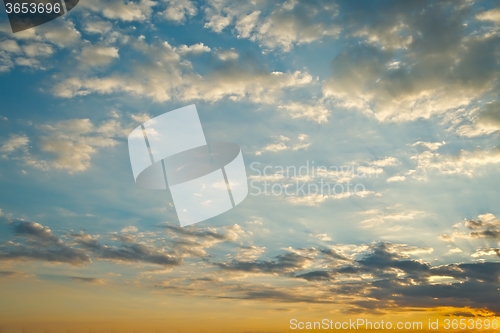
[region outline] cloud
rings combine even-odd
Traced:
[[[444,241],[454,241],[458,238],[462,238],[472,240],[477,240],[481,239],[486,241],[491,240],[496,242],[500,242],[500,220],[494,215],[490,213],[479,215],[477,219],[464,220],[464,222],[456,224],[453,233],[441,235],[440,239]],[[476,252],[476,257],[480,252]]]
[[[59,48],[74,47],[81,42],[81,36],[71,21],[63,20],[57,20],[52,23],[47,25],[41,25],[12,35],[9,24],[0,24],[0,36],[8,37],[0,41],[0,72],[7,72],[16,66],[28,67],[37,70],[44,70],[54,67],[53,57]]]
[[[114,47],[110,47],[102,45],[89,45],[82,48],[81,52],[78,56],[79,61],[81,67],[85,68],[103,66],[109,65],[110,63],[119,58],[118,48]]]
[[[14,271],[0,271],[0,279],[3,278],[10,279],[14,279],[18,280],[26,278],[30,278],[34,276],[33,274],[24,272]]]
[[[294,253],[285,253],[275,257],[275,260],[244,261],[234,260],[227,262],[221,262],[215,263],[218,267],[224,270],[235,271],[275,274],[276,273],[284,274],[304,269],[309,265],[311,258]]]
[[[343,187],[336,188],[330,187],[323,191],[326,193],[319,193],[312,191],[313,192],[302,196],[295,195],[287,196],[286,198],[287,202],[294,205],[317,206],[330,199],[337,200],[353,197],[365,198],[371,196],[381,196],[381,194],[373,191],[365,190],[349,191],[345,190],[342,184],[338,184]],[[316,186],[311,186],[312,189],[317,190],[317,185],[313,183]],[[305,188],[307,191],[308,189],[306,186]],[[339,193],[336,193],[337,189]]]
[[[29,57],[33,57],[37,56],[46,57],[51,55],[55,52],[54,51],[53,47],[49,44],[43,43],[29,43],[31,44],[24,45],[23,48],[24,53]]]
[[[327,271],[314,271],[306,273],[297,275],[296,277],[299,278],[304,279],[308,281],[329,281],[333,279],[335,275],[335,274],[332,273]]]
[[[88,264],[92,261],[85,251],[70,246],[52,233],[50,229],[35,222],[20,221],[18,220],[12,224],[14,233],[18,238],[22,239],[25,243],[16,243],[12,241],[8,241],[0,246],[0,260],[11,261],[15,261],[36,260],[50,262],[66,263],[77,266]]]
[[[389,178],[385,181],[389,183],[397,182],[401,182],[406,180],[406,177],[404,176],[393,176]]]
[[[143,123],[151,119],[151,116],[147,114],[143,113],[144,114],[132,114],[131,117],[134,121],[139,123]]]
[[[238,224],[221,228],[217,228],[183,227],[166,224],[158,226],[165,229],[172,242],[172,247],[179,256],[185,257],[189,256],[200,257],[208,257],[207,249],[211,248],[217,244],[222,243],[233,243],[250,235],[242,229]]]
[[[470,120],[470,124],[466,124],[459,126],[456,130],[459,135],[466,137],[474,137],[493,134],[500,130],[500,102],[494,101],[496,102],[491,102],[484,105],[480,108],[476,108],[477,112],[473,112]]]
[[[296,140],[291,141],[291,139],[283,135],[277,136],[276,138],[276,142],[267,145],[260,149],[255,152],[256,155],[261,155],[264,153],[275,153],[288,150],[295,151],[306,149],[312,144],[307,142],[309,137],[305,134],[299,134]]]
[[[110,22],[97,19],[86,19],[83,27],[84,31],[90,34],[105,34],[111,31],[112,30],[112,26]]]
[[[104,2],[99,0],[89,0],[79,4],[79,8],[84,8],[100,14],[109,19],[117,19],[123,21],[144,21],[150,18],[152,13],[152,9],[156,4],[156,2],[149,0],[132,1],[112,0]]]
[[[92,252],[96,259],[103,260],[108,260],[114,262],[131,264],[132,263],[144,263],[153,264],[170,267],[180,265],[183,261],[174,255],[166,251],[162,248],[157,248],[151,245],[135,241],[135,239],[125,239],[114,234],[116,240],[122,241],[126,241],[119,246],[103,245],[96,239],[97,238],[82,232],[69,234],[71,235],[77,244]]]
[[[370,6],[356,8],[356,14],[348,18],[346,23],[351,37],[359,38],[360,42],[343,49],[332,61],[332,74],[323,84],[324,96],[333,98],[341,106],[360,110],[382,122],[403,122],[442,117],[450,127],[455,119],[463,117],[476,102],[481,104],[493,96],[499,81],[500,74],[497,64],[498,40],[500,36],[494,33],[488,33],[490,29],[485,28],[484,32],[477,35],[466,28],[472,18],[469,14],[472,3],[464,2],[460,4],[449,1],[430,3],[397,4],[391,1],[377,7],[377,12],[384,14],[373,19]],[[453,110],[457,116],[447,118]],[[452,62],[453,66],[446,66]]]
[[[23,149],[27,147],[29,143],[29,140],[27,136],[23,134],[11,134],[9,138],[5,141],[3,143],[1,147],[0,148],[0,152],[5,153],[11,153],[16,151],[20,149]]]
[[[107,76],[97,77],[74,76],[65,79],[54,86],[53,93],[57,96],[67,98],[78,96],[84,96],[92,93],[109,94],[121,92],[149,98],[158,102],[170,101],[175,96],[176,100],[185,101],[199,100],[213,102],[225,99],[236,101],[248,100],[255,103],[274,103],[284,91],[304,86],[311,82],[312,78],[308,73],[299,71],[289,72],[268,71],[241,59],[238,63],[234,62],[227,62],[202,76],[192,70],[192,66],[181,58],[181,53],[203,52],[208,51],[208,47],[200,44],[189,46],[172,47],[168,42],[150,45],[140,38],[131,42],[132,48],[141,53],[140,60],[131,69],[129,73],[114,73]]]
[[[261,247],[252,245],[253,246],[249,246],[239,247],[238,252],[235,257],[236,260],[242,262],[254,261],[258,259],[265,251],[265,247]]]
[[[105,282],[103,279],[88,277],[79,277],[73,276],[69,278],[71,279],[79,282],[94,284],[105,284]]]
[[[470,235],[473,238],[492,238],[500,240],[500,221],[493,214],[489,213],[487,214],[479,215],[478,220],[469,220],[464,223],[466,227],[471,230]]]
[[[372,209],[361,213],[364,217],[361,223],[362,226],[368,228],[377,227],[382,224],[391,223],[399,223],[403,221],[413,220],[419,217],[422,217],[427,215],[424,211],[410,210],[404,210],[397,207],[388,207],[383,210]]]
[[[13,228],[15,235],[38,240],[44,243],[58,243],[59,241],[58,237],[56,237],[48,227],[45,227],[38,223],[34,222],[25,222],[21,221],[15,224]]]
[[[398,159],[394,157],[386,157],[383,159],[370,162],[370,164],[377,167],[381,167],[396,166],[400,163]]]
[[[121,232],[126,233],[136,233],[138,231],[137,227],[133,226],[126,226],[128,227],[124,227],[121,231]]]
[[[212,50],[210,48],[202,43],[198,43],[190,46],[184,45],[179,46],[176,50],[178,53],[183,55],[186,54],[193,54],[198,55],[204,53],[209,52]]]
[[[411,157],[411,159],[417,163],[414,172],[407,173],[415,177],[421,179],[425,179],[428,173],[434,172],[436,173],[448,175],[464,175],[470,177],[481,171],[482,168],[500,163],[500,149],[486,150],[477,149],[472,151],[462,150],[456,155],[448,154],[442,154],[430,151],[425,151]]]
[[[192,17],[196,15],[198,11],[195,5],[192,1],[188,0],[166,0],[167,6],[166,10],[162,13],[165,19],[178,23],[184,23],[188,17]]]
[[[476,17],[478,20],[487,21],[493,21],[499,23],[500,23],[500,9],[498,8],[494,8],[478,14],[477,13]]]
[[[280,49],[287,52],[297,45],[310,43],[321,40],[326,37],[335,38],[340,34],[341,28],[340,24],[334,22],[338,14],[338,6],[327,1],[287,1],[283,3],[270,3],[266,1],[244,1],[236,3],[228,1],[211,0],[205,10],[205,27],[215,32],[220,33],[226,28],[232,25],[238,38],[245,38],[258,43],[265,49]]]
[[[233,61],[238,59],[239,58],[239,54],[236,50],[232,49],[218,49],[220,50],[216,50],[216,56],[222,61]]]
[[[18,44],[15,40],[2,40],[4,41],[0,41],[0,50],[12,53],[21,53],[21,49]]]
[[[315,121],[318,123],[324,123],[328,122],[328,118],[330,114],[329,110],[323,106],[319,104],[294,102],[289,104],[284,105],[280,105],[279,108],[285,111],[292,119],[303,118]]]
[[[331,238],[325,233],[321,233],[323,234],[310,234],[311,237],[314,237],[320,240],[321,241],[331,241]]]
[[[339,245],[340,250],[330,249],[318,250],[314,248],[289,249],[269,259],[253,257],[242,260],[232,259],[222,262],[212,262],[219,270],[199,279],[185,277],[174,279],[168,277],[163,281],[157,282],[155,286],[169,292],[218,298],[241,299],[274,302],[307,303],[342,303],[343,312],[365,312],[378,313],[390,311],[395,307],[401,308],[474,307],[496,312],[500,311],[496,300],[497,286],[500,273],[500,263],[454,263],[435,266],[422,260],[411,258],[425,253],[429,255],[434,249],[383,242],[361,246]],[[259,274],[268,276],[265,284],[257,282]],[[231,283],[230,274],[238,274],[238,284]],[[351,255],[347,256],[340,252],[350,249]],[[331,296],[333,292],[335,296],[335,301]]]
[[[487,256],[495,256],[500,257],[500,248],[486,248],[482,249],[479,249],[474,252],[471,256],[472,257],[479,258]]]
[[[42,127],[46,135],[41,138],[40,148],[44,152],[53,154],[55,158],[52,163],[54,167],[67,170],[71,173],[85,170],[90,167],[90,163],[91,155],[95,154],[97,148],[112,147],[118,143],[112,137],[123,130],[118,122],[114,120],[110,120],[101,124],[99,127],[95,127],[93,123],[88,119],[73,119],[58,122],[53,125],[46,125]]]
[[[414,147],[418,146],[423,147],[431,151],[435,151],[445,144],[445,142],[430,142],[418,141],[414,143],[409,145],[410,147]]]
[[[105,120],[99,124],[94,124],[88,119],[68,119],[49,124],[38,124],[35,129],[39,131],[35,146],[29,145],[30,139],[24,134],[12,134],[0,147],[1,157],[20,161],[26,165],[45,170],[53,168],[66,170],[71,173],[87,170],[90,166],[91,156],[97,153],[99,149],[115,146],[118,142],[115,138],[125,136],[130,132],[116,119]]]

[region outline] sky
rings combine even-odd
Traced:
[[[441,331],[446,319],[493,320],[500,312],[500,211],[498,203],[500,154],[500,8],[496,1],[353,1],[105,0],[82,0],[70,13],[45,24],[13,35],[4,10],[0,10],[0,290],[0,332],[288,332],[293,330],[289,321],[312,322],[327,319],[340,322],[365,318],[375,321],[418,322],[439,321]],[[241,146],[249,185],[248,197],[232,210],[192,226],[180,227],[170,191],[142,189],[135,184],[129,159],[127,137],[132,130],[150,118],[195,103],[208,142],[230,142]]]

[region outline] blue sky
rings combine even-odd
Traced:
[[[498,294],[500,222],[498,218],[500,103],[498,99],[500,71],[500,11],[493,1],[358,2],[340,1],[162,1],[82,0],[74,10],[57,20],[13,35],[5,14],[0,15],[0,213],[0,278],[6,292],[13,283],[29,286],[39,282],[97,293],[122,287],[123,299],[145,291],[154,302],[195,298],[247,300],[290,311],[335,299],[337,315],[350,312],[391,313],[394,303],[401,309],[451,307],[485,308],[498,314]],[[140,189],[134,183],[128,155],[127,134],[149,118],[195,103],[208,141],[236,142],[242,149],[250,182],[276,184],[318,184],[319,180],[363,185],[361,194],[273,196],[251,195],[233,211],[181,230],[169,192]],[[331,173],[315,177],[289,178],[273,172],[262,178],[250,167],[300,167],[313,162],[317,166],[347,168],[354,171],[343,178]],[[23,319],[32,311],[20,309],[14,316]],[[357,297],[346,297],[349,285]]]

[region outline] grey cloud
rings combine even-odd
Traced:
[[[311,272],[310,272],[298,275],[295,277],[304,279],[308,281],[327,281],[331,280],[334,276],[335,275],[328,271],[313,271]]]
[[[126,236],[113,234],[112,238],[123,242],[119,247],[115,246],[103,245],[94,237],[83,232],[70,234],[74,239],[76,243],[91,251],[96,258],[104,260],[133,263],[141,262],[167,266],[176,266],[181,264],[182,260],[171,254],[163,252],[161,249],[158,249],[153,246],[140,243]]]
[[[74,276],[69,278],[75,281],[87,283],[96,284],[103,284],[104,282],[104,280],[98,278],[86,277],[78,277]]]
[[[479,122],[488,124],[492,124],[498,126],[500,126],[500,102],[496,101],[485,105],[482,111],[479,116]]]
[[[11,271],[0,271],[0,276],[2,276],[7,277],[16,275],[17,272]]]
[[[343,260],[348,260],[350,259],[345,256],[332,249],[328,249],[330,248],[326,249],[321,249],[320,252],[329,257],[334,259]]]
[[[14,234],[24,242],[18,243],[10,241],[0,245],[0,260],[35,260],[66,263],[73,265],[83,265],[91,262],[90,253],[97,259],[129,263],[148,263],[166,266],[174,266],[182,264],[182,259],[174,254],[165,252],[164,249],[140,243],[127,236],[112,234],[111,239],[120,242],[119,246],[102,245],[96,237],[83,232],[70,233],[65,236],[72,238],[72,242],[65,242],[50,231],[50,229],[34,222],[16,221],[13,225]]]
[[[309,248],[283,252],[269,260],[231,260],[223,262],[204,261],[220,268],[209,275],[198,279],[187,278],[177,279],[167,278],[164,283],[159,282],[154,285],[169,292],[218,298],[255,300],[271,302],[304,303],[331,303],[342,302],[344,306],[343,311],[350,313],[384,313],[396,307],[431,308],[438,306],[447,307],[466,307],[486,309],[500,313],[500,307],[497,302],[499,294],[498,287],[500,272],[500,262],[474,263],[454,263],[436,266],[421,260],[412,259],[411,255],[427,250],[406,245],[383,242],[356,247],[355,254],[359,259],[341,259],[329,260],[328,251],[313,251]],[[279,284],[264,284],[244,279],[236,283],[231,279],[225,279],[229,273],[255,273],[279,276],[280,280],[288,279],[289,283],[285,288]]]
[[[184,236],[191,236],[199,238],[219,240],[222,241],[229,240],[228,234],[224,233],[218,233],[217,231],[198,228],[193,226],[184,228],[179,226],[167,224],[160,225],[160,227],[164,228],[168,231],[174,232],[176,234]]]
[[[245,38],[257,42],[266,49],[280,49],[284,51],[289,51],[296,45],[309,43],[328,38],[337,38],[341,31],[341,26],[336,19],[339,13],[337,4],[331,1],[323,0],[308,1],[301,0],[297,1],[241,1],[237,2],[225,1],[209,1],[205,11],[205,27],[219,33],[229,26],[234,26],[233,30],[238,38]]]
[[[324,82],[323,89],[325,95],[333,97],[347,107],[354,107],[374,116],[381,121],[402,122],[442,115],[448,110],[469,106],[475,101],[487,96],[492,96],[499,82],[500,72],[497,55],[500,37],[496,34],[475,35],[468,24],[473,19],[471,4],[465,1],[413,1],[409,2],[390,1],[377,4],[376,10],[371,6],[357,6],[346,19],[348,34],[351,38],[360,40],[361,42],[343,50],[332,62],[333,69],[331,77]],[[459,116],[466,117],[467,113],[463,112]],[[373,15],[374,9],[378,15]]]
[[[275,257],[275,260],[242,261],[235,260],[223,263],[216,263],[217,266],[225,270],[229,270],[249,272],[274,273],[288,273],[303,269],[312,259],[295,253],[284,253]]]
[[[13,228],[14,234],[24,240],[26,244],[16,243],[9,241],[0,246],[0,260],[39,260],[43,261],[67,263],[73,265],[83,265],[91,262],[90,258],[84,250],[71,247],[65,243],[58,237],[53,234],[50,229],[35,222],[21,221],[14,221]]]
[[[136,243],[137,244],[124,245],[120,248],[103,245],[100,250],[100,251],[96,253],[96,256],[101,259],[126,262],[143,262],[166,266],[176,266],[181,264],[182,260],[177,258],[174,256],[160,251],[150,246]]]
[[[101,246],[95,237],[93,237],[90,235],[81,231],[82,232],[76,233],[70,233],[69,236],[73,237],[77,244],[81,245],[82,246],[87,249],[93,250],[97,250],[101,248]]]
[[[465,225],[470,231],[469,235],[473,238],[490,238],[500,240],[500,221],[491,214],[484,214],[486,215],[481,215],[478,219],[474,219],[466,221]]]
[[[51,232],[51,230],[47,227],[45,227],[35,222],[29,222],[17,220],[13,227],[14,232],[17,236],[21,236],[34,238],[40,241],[57,243],[61,241]]]
[[[0,246],[0,260],[38,260],[42,261],[66,263],[74,265],[81,265],[91,263],[90,257],[83,250],[72,248],[63,244],[48,247],[44,244],[40,244],[39,246],[27,246],[19,244],[8,243]]]

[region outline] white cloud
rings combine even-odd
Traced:
[[[48,44],[44,43],[31,43],[26,45],[25,46],[24,44],[23,49],[26,55],[30,57],[34,57],[38,56],[45,57],[52,55],[54,52],[54,50],[52,46]]]
[[[496,149],[491,151],[481,150],[479,149],[471,151],[463,150],[457,155],[441,154],[430,151],[425,151],[417,155],[411,157],[411,159],[415,161],[417,165],[414,173],[409,173],[416,177],[424,177],[430,172],[435,172],[450,175],[461,175],[472,176],[479,171],[479,168],[500,163],[500,150]]]
[[[395,166],[401,163],[399,161],[397,158],[393,157],[387,157],[383,159],[370,162],[370,164],[374,166],[381,167]]]
[[[126,226],[128,227],[124,227],[121,231],[123,233],[136,233],[138,231],[137,227],[133,226]]]
[[[21,51],[21,49],[18,44],[15,40],[2,40],[4,41],[0,41],[0,50],[3,50],[12,53],[20,53]]]
[[[276,141],[267,145],[260,149],[255,152],[256,155],[261,155],[266,152],[269,153],[276,153],[282,151],[290,150],[294,151],[306,149],[312,144],[308,140],[308,136],[305,134],[299,134],[296,140],[291,141],[291,139],[283,135],[276,137]]]
[[[246,38],[256,42],[268,49],[281,49],[289,52],[295,45],[309,43],[320,40],[326,36],[337,37],[341,30],[340,25],[332,22],[338,16],[338,9],[336,4],[305,1],[288,1],[277,4],[264,1],[241,1],[235,2],[224,0],[210,0],[205,10],[205,27],[219,33],[229,26],[234,26],[234,30],[238,38]]]
[[[307,73],[298,71],[286,73],[282,72],[267,72],[262,70],[249,68],[244,64],[231,63],[226,66],[218,67],[203,76],[193,72],[188,68],[182,66],[182,60],[178,50],[166,42],[161,44],[149,45],[140,38],[131,42],[132,46],[143,54],[147,61],[133,66],[128,74],[116,73],[102,78],[75,76],[62,81],[54,87],[55,95],[68,98],[75,96],[83,96],[92,93],[108,94],[118,92],[124,92],[147,97],[159,102],[171,100],[173,96],[182,101],[200,100],[215,102],[226,98],[234,101],[247,100],[257,103],[274,103],[284,90],[304,86],[312,82],[312,77]],[[204,45],[198,45],[195,49],[204,49]]]
[[[70,21],[62,20],[56,20],[48,24],[38,26],[12,35],[9,25],[0,24],[0,33],[10,36],[16,40],[9,39],[0,41],[0,72],[8,72],[16,65],[33,69],[44,70],[55,66],[51,56],[55,53],[57,48],[61,48],[78,45],[81,41],[80,34],[75,28],[74,24]]]
[[[378,175],[384,172],[385,171],[381,168],[374,167],[368,166],[358,166],[357,169],[358,174],[368,175],[369,176],[374,175]]]
[[[131,117],[134,121],[139,123],[143,123],[151,119],[151,116],[145,113],[140,113],[142,114],[132,114]]]
[[[100,13],[107,18],[112,19],[118,19],[124,21],[144,21],[150,18],[152,13],[152,9],[157,3],[150,0],[141,0],[137,2],[118,0],[103,1],[97,0],[86,0],[78,5],[82,8],[87,8],[95,12]]]
[[[250,38],[253,30],[257,24],[259,17],[259,16],[261,12],[259,11],[255,11],[247,15],[243,15],[236,24],[235,28],[238,33],[238,37],[243,38]]]
[[[469,119],[470,123],[459,126],[456,130],[457,134],[466,137],[475,137],[485,135],[489,135],[500,131],[500,102],[494,101],[481,106],[471,111]]]
[[[306,104],[299,102],[294,102],[288,104],[279,106],[279,109],[282,109],[294,119],[299,118],[303,118],[315,121],[319,123],[324,123],[328,122],[328,118],[331,112],[321,104],[311,103]]]
[[[368,228],[379,226],[379,225],[391,222],[396,223],[404,221],[412,220],[418,217],[422,217],[427,215],[424,211],[410,210],[404,210],[397,205],[392,207],[388,207],[383,210],[374,209],[365,211],[360,214],[363,216],[365,216],[361,222],[362,226]]]
[[[240,247],[235,257],[236,260],[245,262],[250,261],[254,261],[256,260],[264,253],[266,248],[253,245],[253,246],[244,247]]]
[[[115,146],[118,142],[116,137],[124,137],[131,131],[125,127],[116,119],[106,120],[97,125],[93,123],[88,119],[71,119],[50,124],[43,124],[35,127],[41,132],[37,135],[37,145],[29,146],[30,139],[25,135],[11,135],[0,148],[0,152],[5,153],[2,157],[20,161],[25,165],[45,170],[52,168],[62,169],[72,173],[87,170],[90,166],[91,157],[103,148]]]
[[[497,68],[498,51],[496,47],[498,36],[488,28],[470,33],[465,9],[472,5],[472,1],[462,5],[450,6],[429,5],[421,8],[417,19],[409,14],[414,10],[410,4],[399,7],[388,6],[379,8],[379,13],[385,13],[374,22],[367,22],[366,18],[372,14],[360,8],[359,17],[350,21],[350,36],[360,38],[360,43],[353,43],[338,54],[332,62],[332,76],[323,83],[323,96],[333,98],[340,106],[359,110],[383,122],[406,122],[435,117],[444,119],[446,124],[451,126],[456,119],[464,116],[475,103],[482,103],[495,96],[500,76],[500,72]],[[482,15],[493,18],[493,13]],[[450,113],[455,113],[455,117],[451,120]]]
[[[389,183],[397,182],[401,182],[406,180],[406,177],[404,176],[393,176],[389,178],[385,181]]]
[[[410,147],[414,147],[419,146],[424,147],[429,150],[431,151],[435,151],[439,149],[441,146],[445,145],[445,142],[429,142],[419,141],[409,145]]]
[[[44,70],[45,68],[41,66],[41,64],[39,60],[35,59],[22,57],[19,57],[15,59],[15,63],[20,66],[29,67],[33,68],[38,69]]]
[[[166,0],[167,4],[167,9],[163,12],[163,16],[168,20],[176,22],[181,23],[185,22],[188,17],[194,17],[197,13],[197,9],[195,5],[192,1],[188,0]]]
[[[300,196],[287,196],[286,198],[287,202],[294,205],[317,206],[330,199],[339,200],[348,198],[353,197],[365,198],[371,196],[380,196],[380,194],[373,191],[364,190],[355,192],[356,191],[346,191],[338,193],[326,194],[326,189],[324,194],[316,193],[312,193],[308,195]],[[336,190],[334,189],[332,192]]]
[[[84,21],[84,26],[83,28],[85,32],[92,34],[105,34],[111,31],[112,27],[111,23],[106,21],[100,20],[92,20],[88,19]]]
[[[112,47],[101,45],[89,45],[82,48],[81,52],[78,58],[80,62],[80,66],[85,67],[89,67],[104,66],[109,64],[116,59],[120,58],[119,57],[118,49],[116,47]]]
[[[11,153],[19,149],[20,149],[24,148],[28,146],[29,140],[27,136],[23,134],[12,134],[7,140],[3,142],[2,146],[0,148],[0,152],[5,153]]]
[[[227,50],[222,49],[216,51],[216,55],[220,60],[224,61],[237,60],[239,57],[239,55],[237,51],[233,49],[225,49]]]
[[[487,11],[481,13],[477,15],[476,16],[477,19],[485,21],[494,21],[498,23],[500,23],[500,8],[494,8]]]
[[[212,51],[211,50],[210,48],[202,43],[198,43],[190,46],[184,45],[182,45],[175,49],[178,53],[183,55],[186,54],[200,54],[208,52]]]
[[[331,241],[331,238],[325,233],[321,233],[323,234],[310,234],[310,236],[318,239],[321,241]]]

